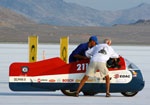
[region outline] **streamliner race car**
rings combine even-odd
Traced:
[[[52,91],[61,90],[63,94],[64,94],[68,96],[72,96],[74,92],[77,88],[81,80],[85,73],[87,67],[89,63],[89,60],[82,60],[77,62],[69,63],[69,64],[64,62],[63,60],[58,57],[48,59],[39,61],[31,63],[27,62],[16,62],[11,64],[9,70],[9,86],[12,91]],[[144,86],[145,82],[144,82],[142,74],[139,68],[134,64],[120,56],[119,61],[114,63],[114,61],[110,59],[107,63],[110,73],[110,83],[111,81],[110,88],[110,92],[113,93],[118,93],[118,92],[125,96],[134,96],[140,91],[144,88]],[[105,83],[105,78],[100,76],[99,70],[98,69],[94,77],[90,77],[86,83],[85,84],[81,91],[82,91],[84,95],[94,95],[98,93],[103,93],[107,90],[104,89],[106,88]]]

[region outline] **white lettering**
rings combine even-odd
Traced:
[[[88,63],[85,63],[81,64],[77,64],[77,71],[82,71],[86,70],[87,66],[88,68]]]

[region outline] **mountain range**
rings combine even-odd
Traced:
[[[72,3],[68,3],[62,0],[0,0],[0,7],[5,8],[7,8],[17,13],[18,15],[23,16],[30,21],[32,20],[34,22],[40,24],[46,24],[60,26],[111,26],[115,24],[130,24],[135,22],[141,19],[147,20],[150,19],[150,4],[143,3],[135,7],[124,10],[112,11],[101,11],[93,9],[89,7],[86,7]]]
[[[124,10],[114,11],[100,11],[87,7],[83,7],[76,4],[67,3],[62,0],[0,0],[0,43],[7,42],[24,43],[28,43],[28,35],[35,35],[39,36],[39,43],[59,43],[60,37],[65,36],[69,36],[69,43],[79,43],[87,41],[91,35],[97,35],[101,43],[104,38],[110,38],[113,40],[113,44],[123,44],[146,45],[150,45],[150,17],[149,19],[150,14],[149,9],[150,11],[150,5],[144,3],[132,8]]]

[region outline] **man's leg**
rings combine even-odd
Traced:
[[[110,95],[110,79],[108,74],[106,77],[105,75],[106,81],[106,97],[109,97]]]
[[[79,93],[82,88],[87,80],[88,80],[89,76],[85,75],[84,76],[82,79],[76,92],[76,96],[78,96]]]
[[[106,80],[106,97],[109,97],[110,95],[109,90],[110,92],[110,82],[109,71],[107,67],[106,68],[106,63],[100,62],[99,61],[98,68],[99,69],[102,76],[104,75]]]
[[[88,80],[89,76],[93,75],[95,70],[95,66],[94,62],[90,62],[89,66],[88,67],[84,76],[80,82],[80,83],[76,92],[75,96],[78,96],[79,94],[79,93],[87,80]]]

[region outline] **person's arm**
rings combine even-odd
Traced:
[[[92,48],[86,51],[85,54],[88,58],[91,58],[93,56],[93,52],[95,47],[92,47]]]
[[[111,58],[119,58],[119,56],[114,50],[111,46],[110,48],[111,54]]]
[[[73,57],[80,60],[83,59],[87,59],[89,58],[84,55],[81,54],[85,53],[85,48],[83,44],[81,44],[74,50],[73,55]]]
[[[75,54],[74,57],[78,59],[88,59],[88,57],[77,54]]]

